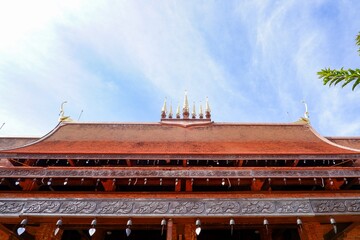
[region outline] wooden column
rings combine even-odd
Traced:
[[[251,188],[252,191],[260,191],[264,183],[264,180],[262,179],[255,179],[255,177],[252,181]]]
[[[95,234],[91,237],[91,240],[103,240],[105,236],[105,231],[101,229],[96,229],[96,230]]]
[[[344,229],[342,233],[340,233],[338,238],[340,239],[340,238],[344,240],[353,240],[360,239],[360,222],[354,222],[356,223],[352,223],[351,225]]]
[[[196,229],[195,224],[185,224],[184,229],[184,233],[183,240],[196,240],[195,227]]]
[[[173,238],[173,223],[172,219],[169,219],[167,223],[167,233],[166,240],[172,240]]]
[[[186,179],[185,186],[185,191],[188,192],[192,192],[193,183],[191,179]]]
[[[24,181],[20,181],[20,184],[18,184],[22,187],[23,191],[31,191],[36,190],[40,187],[39,186],[38,182],[33,180],[34,179],[25,179]]]
[[[302,231],[299,230],[299,233],[301,240],[319,240],[323,239],[323,233],[322,228],[320,223],[316,222],[307,222],[302,224]]]
[[[61,240],[62,236],[62,230],[60,230],[58,234],[55,237],[54,235],[54,231],[56,227],[55,224],[56,223],[52,224],[46,223],[48,224],[41,224],[36,231],[35,235],[35,239],[38,240]]]
[[[265,227],[260,231],[261,239],[266,240],[272,240],[272,230],[268,225],[268,230],[265,229]]]
[[[5,240],[10,240],[11,238],[11,234],[8,229],[7,229],[2,225],[1,224],[0,231],[0,239]]]

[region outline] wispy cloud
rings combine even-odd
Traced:
[[[154,2],[140,1],[121,1],[99,2],[77,1],[33,2],[20,9],[18,3],[0,2],[0,26],[3,35],[0,41],[0,121],[7,122],[0,135],[42,135],[55,126],[60,103],[67,99],[66,112],[76,119],[80,111],[85,110],[81,120],[92,121],[157,121],[163,99],[167,96],[174,106],[181,104],[184,90],[188,89],[190,101],[203,101],[209,95],[214,121],[267,122],[283,122],[294,121],[303,114],[302,99],[308,102],[313,126],[323,135],[360,135],[360,112],[355,103],[359,102],[358,90],[354,92],[324,87],[315,74],[322,67],[356,66],[360,61],[353,42],[360,20],[356,11],[358,3],[319,1],[294,1],[231,1],[221,4],[216,1],[197,2],[175,1]]]

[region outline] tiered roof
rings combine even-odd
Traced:
[[[321,136],[308,124],[250,124],[228,123],[217,123],[206,121],[180,121],[176,122],[164,120],[158,123],[87,123],[61,122],[52,132],[35,142],[25,146],[9,150],[1,150],[0,154],[62,154],[66,155],[89,154],[103,155],[114,154],[162,154],[170,155],[174,154],[217,155],[227,155],[231,154],[255,156],[262,155],[301,155],[305,154],[316,155],[358,155],[360,151],[355,149],[338,145]]]

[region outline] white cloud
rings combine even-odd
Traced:
[[[84,108],[84,120],[107,121],[135,120],[143,121],[135,111],[140,111],[145,120],[158,118],[158,113],[153,109],[160,109],[164,97],[173,102],[174,109],[178,101],[182,104],[183,90],[188,89],[190,101],[204,101],[209,96],[215,120],[277,122],[295,120],[303,114],[301,100],[305,99],[308,103],[313,124],[317,130],[327,135],[342,134],[360,134],[357,124],[360,112],[354,103],[350,107],[348,102],[358,102],[357,93],[323,87],[315,72],[329,64],[353,63],[354,58],[337,59],[329,49],[335,49],[337,42],[330,38],[331,27],[323,26],[323,21],[343,29],[342,19],[353,19],[347,25],[351,30],[360,22],[354,7],[350,8],[348,3],[328,3],[324,1],[301,2],[297,1],[252,1],[230,2],[220,5],[216,1],[208,2],[206,6],[192,2],[168,1],[164,2],[130,1],[96,2],[80,1],[37,1],[30,4],[24,3],[19,11],[19,3],[0,2],[0,26],[3,35],[0,41],[0,124],[3,118],[7,122],[0,134],[43,134],[56,124],[59,104],[64,100],[69,100],[66,109],[75,119]],[[336,7],[338,15],[328,20],[331,8]],[[137,110],[140,103],[146,104],[145,108]],[[343,36],[350,34],[348,30],[341,30]]]

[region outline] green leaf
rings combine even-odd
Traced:
[[[360,82],[360,78],[359,77],[353,86],[352,88],[353,92],[356,87]]]

